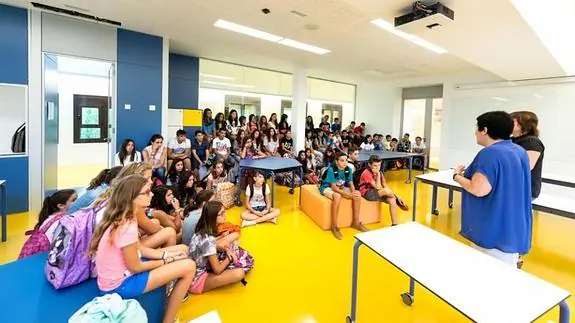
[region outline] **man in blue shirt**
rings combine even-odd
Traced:
[[[462,214],[461,235],[470,240],[482,251],[513,266],[517,266],[518,259],[520,254],[525,254],[530,250],[532,233],[532,213],[529,159],[524,149],[512,143],[510,139],[514,124],[512,119],[508,113],[500,111],[481,114],[477,119],[477,128],[475,134],[477,143],[484,147],[465,171],[463,166],[457,166],[453,177],[462,187]]]
[[[359,221],[359,214],[361,201],[362,197],[359,191],[355,190],[353,183],[353,177],[351,168],[347,164],[347,155],[341,152],[337,152],[335,156],[335,163],[325,171],[320,188],[320,193],[326,197],[332,200],[331,213],[331,232],[337,239],[342,240],[342,235],[337,225],[339,207],[342,199],[343,198],[352,200],[353,216],[353,221],[351,226],[356,229],[362,231],[369,231]]]

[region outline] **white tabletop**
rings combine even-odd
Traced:
[[[575,214],[575,198],[568,198],[555,194],[547,193],[544,185],[542,191],[539,197],[531,202],[535,209],[541,207],[568,213]],[[433,184],[440,184],[448,187],[451,189],[461,191],[461,185],[453,180],[453,170],[445,170],[437,172],[424,174],[416,176],[417,179],[424,180],[432,183]],[[566,187],[562,188],[557,188],[554,190],[560,189],[569,190],[569,188]]]
[[[212,311],[188,322],[189,323],[222,323],[221,319],[216,311]]]
[[[396,266],[473,321],[480,323],[526,323],[534,320],[570,296],[568,291],[559,288],[523,271],[517,269],[416,222],[411,222],[400,225],[358,234],[355,237],[375,252]]]
[[[575,185],[575,176],[571,176],[567,175],[568,176],[550,173],[543,173],[542,175],[543,183],[547,180],[558,182],[560,182],[568,184]]]

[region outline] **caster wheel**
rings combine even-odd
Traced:
[[[289,194],[294,194],[294,189],[290,189],[289,192]]]
[[[238,200],[238,201],[235,202],[235,205],[239,207],[240,206],[242,206],[242,202]]]
[[[408,293],[402,293],[401,296],[403,301],[406,305],[411,306],[413,304],[414,300],[412,295]]]
[[[435,209],[437,210],[433,210],[432,214],[437,216],[437,214],[438,216],[440,212],[438,211],[440,210]]]
[[[453,203],[449,203],[449,208],[453,208]]]
[[[346,323],[353,323],[355,322],[351,320],[350,316],[347,316],[346,319]]]

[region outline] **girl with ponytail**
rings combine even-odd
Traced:
[[[123,167],[122,166],[118,166],[111,169],[105,169],[100,172],[95,178],[93,178],[86,190],[86,192],[77,199],[68,210],[65,214],[71,214],[83,208],[89,207],[99,196],[107,190],[110,185],[112,180],[119,174]]]

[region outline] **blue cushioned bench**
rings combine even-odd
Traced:
[[[45,277],[44,270],[47,252],[30,257],[0,266],[0,322],[36,323],[41,322],[46,323],[51,322],[60,323],[65,322],[82,306],[90,301],[95,297],[100,296],[95,278],[81,284],[60,290],[55,290]],[[164,314],[165,296],[165,288],[159,288],[154,291],[143,295],[137,299],[146,312],[150,323],[161,322]]]

